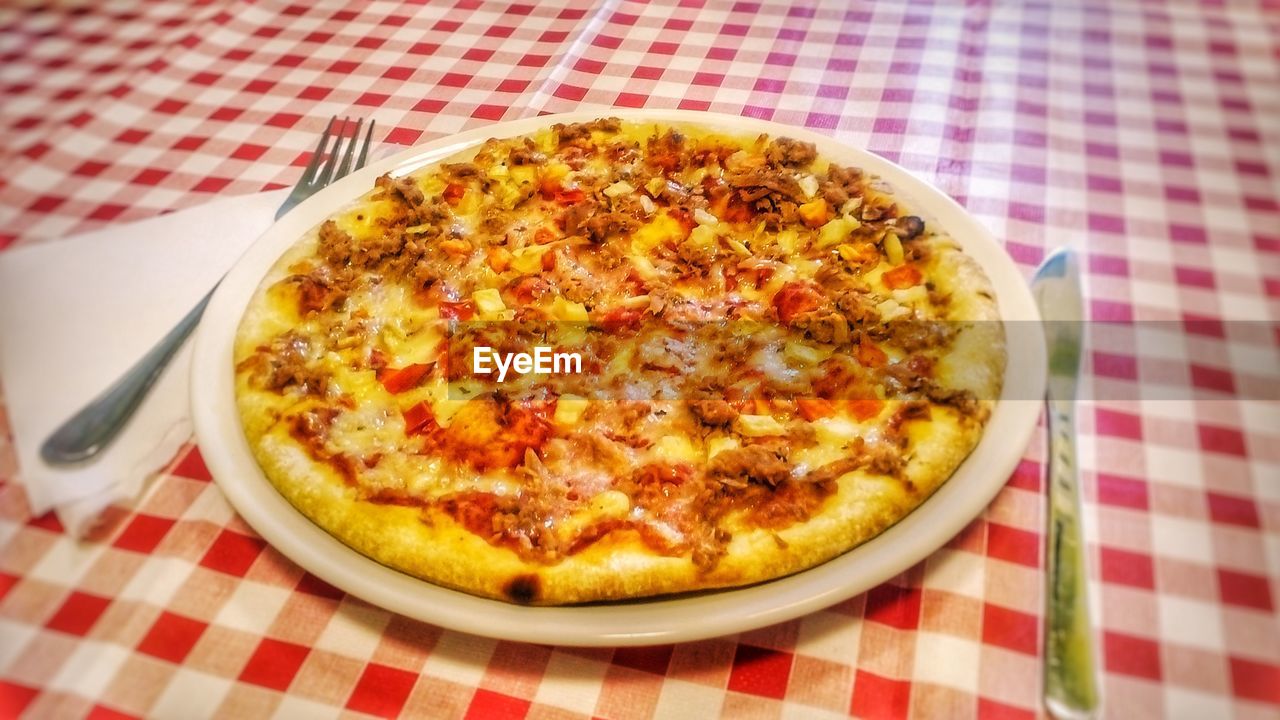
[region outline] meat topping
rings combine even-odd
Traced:
[[[406,203],[412,208],[416,208],[424,203],[425,197],[422,191],[412,177],[405,177],[393,178],[387,173],[375,180],[375,186],[383,190],[385,195],[399,199]]]
[[[816,148],[813,143],[804,142],[785,137],[780,137],[773,141],[765,151],[765,157],[772,164],[790,167],[803,167],[812,163],[817,157]]]
[[[729,425],[738,416],[738,412],[727,401],[716,399],[690,401],[689,406],[691,411],[700,422],[710,427],[721,427]]]
[[[775,486],[791,477],[790,465],[773,452],[760,446],[752,445],[721,451],[710,460],[707,471],[709,477],[729,487],[747,487],[748,481]]]

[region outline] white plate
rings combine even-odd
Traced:
[[[294,509],[263,476],[244,437],[234,403],[232,349],[238,323],[257,285],[278,257],[306,231],[372,187],[375,178],[384,173],[404,174],[488,139],[531,133],[552,123],[587,120],[605,113],[578,113],[530,118],[483,127],[406,150],[341,180],[298,206],[256,241],[221,284],[204,315],[195,344],[192,385],[193,418],[200,449],[218,485],[248,523],[283,554],[332,585],[392,611],[452,629],[504,639],[573,646],[645,645],[702,639],[778,623],[821,609],[863,592],[914,565],[954,536],[982,511],[1012,473],[1035,427],[1045,375],[1045,352],[1037,322],[1039,318],[1032,296],[1014,263],[986,230],[948,197],[887,160],[803,129],[741,117],[684,111],[608,111],[624,120],[693,122],[740,132],[766,132],[814,142],[823,156],[879,174],[914,207],[944,227],[985,270],[996,288],[1002,319],[1018,322],[1020,332],[1009,332],[1009,357],[1003,394],[978,447],[932,498],[877,538],[825,564],[792,576],[749,587],[676,598],[574,607],[524,607],[481,598],[436,586],[386,567],[346,547]]]

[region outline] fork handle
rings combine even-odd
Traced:
[[[132,416],[173,356],[197,325],[213,293],[212,288],[153,348],[109,387],[58,428],[41,446],[40,453],[43,460],[52,465],[66,465],[79,463],[92,458],[108,446]]]

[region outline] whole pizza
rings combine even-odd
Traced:
[[[309,232],[277,262],[255,293],[238,330],[234,355],[239,412],[249,444],[269,480],[297,509],[345,544],[385,565],[450,588],[519,603],[560,604],[632,598],[752,584],[810,568],[875,537],[927,499],[975,448],[1002,385],[1005,336],[989,281],[951,238],[877,176],[820,158],[812,144],[783,137],[731,135],[701,125],[602,120],[553,126],[528,136],[490,140],[448,161],[407,175],[379,177],[372,190]]]

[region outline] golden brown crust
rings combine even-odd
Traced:
[[[254,358],[305,319],[273,294],[288,293],[300,267],[318,253],[317,228],[286,254],[268,275],[247,310],[236,341],[237,402],[250,445],[267,478],[299,511],[350,547],[386,565],[437,584],[488,597],[530,604],[562,604],[633,598],[752,584],[794,573],[830,559],[878,535],[915,508],[945,482],[976,445],[1000,389],[1005,363],[1004,336],[992,287],[977,263],[934,227],[931,237],[917,241],[927,246],[927,259],[921,263],[933,291],[947,297],[946,319],[959,327],[948,351],[937,358],[934,370],[938,382],[976,399],[968,413],[944,402],[930,402],[927,418],[902,421],[899,432],[906,449],[901,472],[885,474],[863,464],[838,475],[819,504],[800,521],[771,528],[747,519],[744,508],[730,509],[721,521],[732,533],[717,560],[710,564],[687,552],[661,552],[635,528],[622,525],[582,548],[546,560],[516,551],[467,527],[430,498],[442,496],[438,489],[421,495],[422,483],[432,483],[436,466],[420,456],[404,459],[395,467],[407,468],[388,494],[382,486],[372,493],[345,457],[334,458],[300,440],[302,430],[287,421],[321,402],[311,394],[263,389],[263,369]],[[788,147],[782,156],[788,164],[812,162],[802,148]],[[357,201],[356,206],[376,202],[377,190]],[[407,420],[387,419],[389,425],[402,431]],[[711,436],[728,432],[712,424]]]
[[[447,587],[495,598],[526,603],[553,605],[629,598],[746,585],[788,575],[824,562],[880,534],[933,494],[974,447],[981,433],[966,432],[955,422],[928,426],[929,442],[920,444],[905,473],[915,492],[905,492],[898,483],[857,470],[840,479],[839,490],[812,519],[775,533],[764,530],[736,534],[727,554],[711,573],[704,573],[688,558],[656,555],[632,533],[615,535],[551,567],[521,560],[515,553],[495,548],[437,511],[425,523],[416,508],[360,502],[335,470],[314,462],[303,452],[280,436],[263,436],[251,445],[267,476],[290,503],[345,544],[383,564]]]
[[[936,264],[931,274],[940,291],[951,296],[950,318],[963,326],[951,350],[939,360],[937,371],[951,385],[969,390],[989,408],[999,398],[1007,357],[1004,331],[994,290],[990,280],[973,258],[963,253],[952,239],[944,235],[937,240]]]

